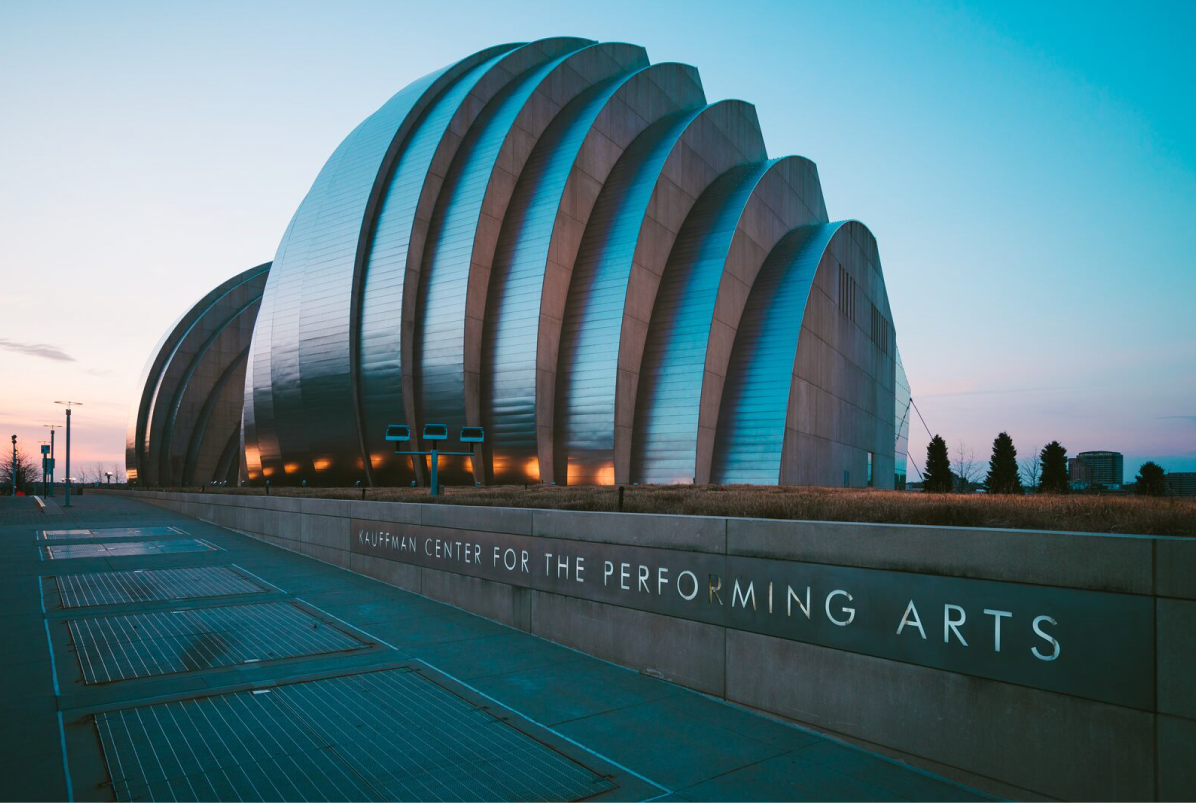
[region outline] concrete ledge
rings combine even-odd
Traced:
[[[687,550],[722,554],[726,554],[726,519],[713,517],[631,514],[580,511],[534,510],[532,514],[533,532],[537,536],[628,545]]]
[[[421,512],[421,523],[426,526],[485,531],[524,535],[532,535],[532,519],[534,511],[528,509],[429,504],[417,506]]]
[[[1155,560],[1156,572],[1156,585],[1155,592],[1160,596],[1196,600],[1196,538],[1159,538],[1155,540],[1156,550]]]
[[[1154,539],[1148,537],[994,529],[854,523],[727,519],[727,553],[753,557],[781,558],[828,564],[863,567],[1138,594],[1153,594]]]
[[[1085,799],[1192,799],[1196,790],[1196,692],[1189,676],[1196,661],[1196,539],[983,529],[761,520],[182,493],[127,492],[136,498],[243,532],[280,546],[670,681],[823,730],[1000,794]],[[757,559],[805,564],[796,575],[758,573],[757,603],[772,605],[770,580],[804,583],[802,572],[844,577],[859,568],[903,573],[885,580],[914,596],[944,588],[968,598],[968,581],[990,581],[983,591],[998,601],[967,600],[970,623],[1008,594],[1032,594],[1052,608],[1051,599],[1072,599],[1071,619],[1090,609],[1073,601],[1081,593],[1109,619],[1085,623],[1089,639],[1119,631],[1135,659],[1101,666],[1114,688],[1134,688],[1146,702],[1118,705],[1083,696],[1081,679],[1059,686],[1017,685],[1022,679],[989,680],[979,671],[892,654],[821,646],[781,630],[764,636],[736,617],[729,587],[723,586],[725,618],[704,619],[688,610],[641,605],[630,598],[571,595],[567,585],[540,586],[515,578],[424,565],[401,552],[369,554],[354,541],[352,518],[382,523],[394,537],[492,543],[507,539],[533,551],[538,538],[585,542],[594,556],[662,562],[672,567],[673,590],[683,568],[720,573],[729,584],[733,564],[749,574]],[[867,578],[856,575],[847,582],[863,620],[873,603]],[[943,599],[935,612],[918,596],[930,639],[943,638]],[[1015,630],[1007,632],[1006,653],[1018,642]],[[1016,646],[1026,655],[1039,638]],[[815,618],[824,613],[816,598]]]

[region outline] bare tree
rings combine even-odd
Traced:
[[[957,442],[952,461],[951,469],[957,478],[959,492],[967,492],[972,485],[978,481],[980,476],[980,467],[975,458],[974,451],[961,440]]]
[[[6,494],[11,493],[14,471],[16,476],[16,487],[18,491],[26,491],[27,487],[34,486],[42,480],[40,461],[18,448],[15,459],[11,449],[5,449],[0,459],[0,494]]]
[[[1042,470],[1041,456],[1042,448],[1036,448],[1030,451],[1030,456],[1023,458],[1020,462],[1021,472],[1026,488],[1034,490],[1038,488]]]

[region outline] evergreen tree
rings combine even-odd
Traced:
[[[1152,461],[1148,461],[1141,466],[1136,480],[1136,493],[1141,495],[1156,496],[1163,496],[1165,492],[1164,468]]]
[[[1015,447],[1011,438],[1006,432],[1002,432],[994,439],[992,453],[985,485],[989,493],[1000,494],[1021,494],[1023,489],[1019,473]]]
[[[925,491],[938,493],[951,492],[953,485],[953,476],[951,472],[947,444],[939,435],[935,435],[928,444],[926,462],[926,472],[923,485]]]
[[[1070,489],[1066,455],[1067,451],[1057,440],[1046,445],[1041,451],[1041,478],[1039,486],[1039,490],[1044,493],[1067,494]]]

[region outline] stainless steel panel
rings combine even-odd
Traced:
[[[320,173],[297,213],[288,237],[280,244],[266,293],[275,295],[275,306],[264,309],[260,326],[271,326],[270,373],[254,379],[272,383],[273,421],[257,417],[257,432],[272,425],[279,443],[282,475],[290,480],[324,481],[324,476],[346,482],[364,477],[350,397],[349,328],[352,273],[365,208],[383,158],[407,116],[446,70],[440,70],[410,84],[361,124],[342,142]]]
[[[688,482],[710,470],[713,447],[724,475],[745,476],[762,437],[758,419],[777,416],[765,357],[740,358],[740,351],[788,348],[752,319],[735,343],[735,399],[711,382],[703,402],[704,371],[720,374],[727,351],[709,351],[712,319],[732,321],[747,294],[753,315],[772,314],[792,290],[784,281],[716,303],[736,231],[768,230],[745,270],[749,275],[802,206],[822,220],[825,208],[813,169],[766,191],[756,187],[769,168],[753,108],[739,101],[692,110],[701,92],[692,69],[675,64],[647,69],[643,49],[564,38],[488,49],[410,84],[352,131],[328,160],[286,230],[259,303],[235,293],[221,303],[215,291],[171,329],[145,370],[145,389],[131,417],[127,448],[131,467],[143,481],[192,482],[234,474],[243,461],[247,479],[332,484],[364,479],[386,484],[409,481],[410,471],[382,438],[387,424],[445,424],[454,449],[461,425],[486,424],[496,480],[539,479],[541,460],[550,460],[555,481],[610,483],[620,476],[648,482]],[[897,367],[863,353],[872,387],[860,389],[872,414],[887,404]],[[861,287],[889,322],[891,318],[878,267]],[[584,145],[604,126],[621,134],[608,140],[597,173]],[[686,76],[618,93],[652,70]],[[902,443],[902,395],[898,394],[893,441]],[[900,471],[884,448],[877,451],[877,469]],[[570,182],[583,172],[590,194],[574,196]],[[753,209],[773,216],[741,222],[754,192]],[[243,333],[257,311],[249,344]],[[735,411],[719,413],[724,396]]]
[[[427,192],[439,190],[439,178],[428,175],[433,162],[444,149],[455,148],[459,138],[451,129],[463,114],[463,105],[477,102],[478,83],[511,58],[503,53],[474,68],[447,90],[430,107],[411,136],[392,175],[376,221],[363,280],[359,342],[359,387],[365,445],[372,464],[374,483],[382,485],[410,481],[411,460],[397,458],[383,437],[387,425],[406,421],[402,376],[402,315],[409,260],[419,259],[418,246],[411,241],[416,218]]]
[[[657,294],[640,373],[632,454],[632,478],[638,481],[652,483],[690,483],[695,475],[699,409],[707,349],[716,298],[724,265],[742,212],[758,183],[773,162],[734,168],[709,187],[694,207],[676,241]]]
[[[537,422],[554,421],[555,409],[537,409],[537,404],[555,407],[551,392],[537,399],[538,367],[543,368],[546,350],[555,355],[566,319],[556,320],[565,310],[546,311],[545,296],[548,265],[558,223],[567,216],[569,224],[584,223],[588,232],[594,208],[562,209],[566,188],[578,171],[585,174],[579,181],[608,183],[611,175],[593,175],[595,158],[583,168],[578,161],[588,141],[592,149],[611,148],[611,141],[594,127],[601,114],[621,114],[629,119],[622,126],[634,136],[661,118],[674,116],[680,109],[693,109],[705,103],[701,90],[682,65],[665,64],[646,68],[609,84],[594,87],[561,112],[543,136],[525,166],[507,212],[495,255],[482,346],[483,420],[487,428],[492,475],[495,482],[521,482],[539,480]],[[563,250],[555,255],[555,266],[569,262],[570,252]],[[564,235],[555,241],[555,248],[563,248]]]
[[[800,228],[789,233],[770,253],[753,284],[734,343],[720,409],[713,456],[712,481],[721,484],[779,484],[783,448],[799,334],[817,269],[831,237],[842,227],[841,222]]]
[[[569,475],[581,483],[600,480],[608,469],[613,480],[615,405],[619,340],[632,261],[647,208],[665,163],[681,135],[702,110],[675,113],[651,126],[632,143],[609,176],[594,207],[575,264],[561,335],[557,381],[556,435],[567,456]]]
[[[250,344],[258,304],[270,266],[268,262],[244,272],[221,284],[186,313],[159,344],[143,375],[143,391],[130,417],[131,426],[127,464],[131,479],[143,484],[171,485],[182,481],[186,449],[195,430],[199,414],[210,399],[218,379]],[[214,435],[221,449],[230,434],[240,427],[239,401],[233,409],[222,409],[214,422],[220,434]],[[200,482],[211,478],[201,476]]]
[[[496,96],[479,116],[460,147],[446,180],[431,221],[422,272],[415,337],[417,381],[417,416],[422,423],[446,424],[451,435],[444,447],[461,450],[455,434],[470,421],[466,420],[465,355],[466,301],[474,266],[473,252],[484,201],[495,174],[498,159],[516,121],[543,82],[550,79],[557,69],[578,51],[555,58],[523,74]],[[463,462],[445,461],[446,478],[465,479]],[[521,135],[536,141],[533,133],[521,130]]]
[[[253,394],[248,393],[262,474],[297,481],[346,482],[365,477],[350,354],[353,292],[363,228],[368,228],[367,212],[423,107],[464,73],[511,45],[489,49],[420,79],[403,89],[349,134],[322,169],[294,217],[278,249],[273,280],[267,286],[259,324],[264,340],[254,349]]]

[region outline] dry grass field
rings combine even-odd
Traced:
[[[1196,499],[1095,495],[995,497],[983,494],[936,494],[856,489],[737,486],[627,486],[622,510],[635,513],[657,513],[809,520],[1036,529],[1153,535],[1196,536]],[[557,487],[537,485],[484,487],[452,486],[442,489],[440,503],[596,511],[617,510],[618,489],[610,487]],[[271,488],[272,495],[361,499],[361,488]],[[432,502],[425,489],[376,488],[366,490],[367,499],[414,503]],[[205,492],[262,495],[266,489],[258,488],[205,488]]]

